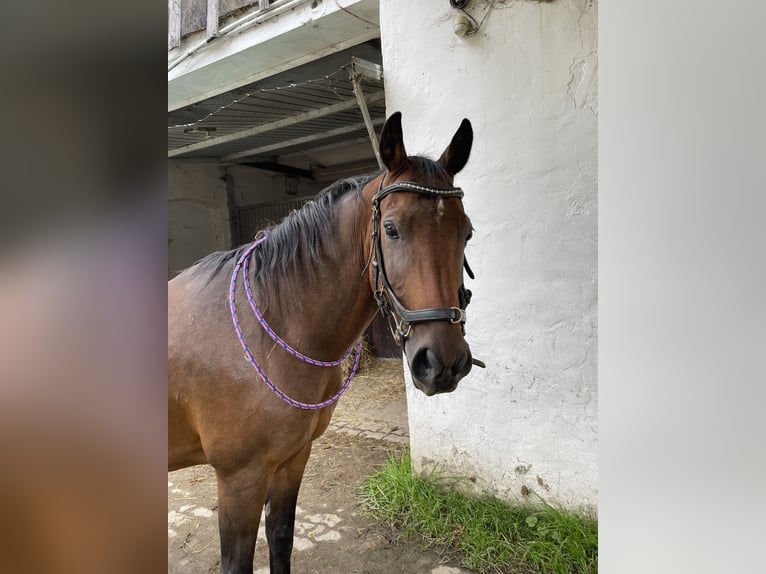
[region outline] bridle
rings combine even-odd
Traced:
[[[396,296],[387,278],[382,254],[380,232],[380,203],[383,198],[395,192],[408,192],[438,198],[463,198],[464,192],[460,187],[440,187],[424,185],[410,181],[397,181],[383,188],[386,172],[381,177],[377,192],[372,199],[372,236],[371,257],[373,294],[381,313],[388,319],[390,328],[396,342],[400,344],[403,350],[407,338],[411,333],[413,324],[427,321],[446,320],[461,325],[461,332],[465,335],[466,308],[471,299],[471,292],[462,283],[458,291],[459,307],[438,307],[415,310],[407,309]],[[464,267],[470,278],[474,278],[472,270],[464,257]]]
[[[387,317],[394,337],[404,350],[404,345],[414,323],[437,320],[447,320],[455,324],[460,324],[463,335],[466,316],[465,309],[470,301],[471,293],[462,283],[458,291],[459,307],[428,308],[413,311],[408,309],[398,300],[386,276],[379,235],[380,215],[380,202],[385,196],[398,191],[417,193],[433,197],[464,197],[462,189],[455,187],[444,188],[424,185],[409,181],[400,181],[383,188],[382,184],[384,175],[372,200],[372,246],[370,256],[372,268],[374,297],[383,315]],[[249,282],[249,259],[256,247],[265,241],[268,236],[267,230],[243,252],[234,267],[229,286],[229,305],[235,332],[244,352],[246,360],[251,364],[268,387],[287,404],[302,409],[320,409],[336,402],[348,387],[357,370],[361,353],[361,337],[356,341],[354,361],[350,371],[338,392],[327,400],[317,403],[303,403],[288,396],[271,381],[256,360],[245,341],[236,310],[235,295],[238,276],[242,268],[244,287],[248,300],[256,318],[266,333],[280,346],[299,360],[318,367],[331,367],[340,365],[351,354],[351,349],[342,357],[333,361],[324,361],[311,358],[299,352],[278,336],[268,324],[256,304]],[[473,273],[464,257],[464,267],[470,277],[474,278]],[[484,362],[471,358],[474,365],[485,367]]]

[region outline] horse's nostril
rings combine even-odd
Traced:
[[[413,376],[421,380],[429,380],[441,371],[441,365],[438,359],[432,351],[428,347],[419,349],[413,358],[411,370]]]
[[[472,358],[470,352],[471,351],[465,351],[455,363],[453,364],[452,371],[453,376],[462,376],[466,374],[470,371]]]

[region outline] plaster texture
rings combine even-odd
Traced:
[[[476,135],[470,161],[455,181],[466,190],[464,204],[476,230],[466,252],[477,280],[466,279],[475,296],[468,312],[467,337],[475,356],[487,362],[487,370],[475,368],[453,393],[428,398],[407,383],[412,460],[421,473],[435,468],[472,477],[477,487],[509,500],[522,500],[531,489],[550,501],[572,507],[595,507],[597,503],[597,39],[597,2],[586,0],[546,2],[497,0],[477,36],[460,38],[453,33],[453,13],[448,2],[381,0],[381,31],[387,112],[402,111],[407,152],[439,157],[464,116],[471,120]],[[490,4],[476,0],[468,8],[479,21]]]
[[[168,160],[168,276],[173,277],[179,272],[210,252],[228,248],[231,241],[226,186],[222,173],[215,163]]]

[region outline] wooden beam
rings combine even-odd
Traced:
[[[380,169],[384,169],[385,167],[379,151],[379,144],[366,103],[361,85],[362,72],[357,71],[358,62],[352,62],[350,73],[354,92],[369,136],[373,151]]]
[[[367,79],[375,81],[381,81],[383,78],[383,67],[364,59],[352,56],[351,60],[354,71],[356,74]]]
[[[311,148],[310,153],[318,153],[340,149],[345,147],[354,146],[367,143],[369,140],[367,136],[363,136],[341,142],[337,142],[321,146]],[[288,159],[294,157],[305,155],[308,151],[302,151],[291,152],[284,154],[277,155],[277,160]]]
[[[329,138],[360,130],[366,127],[364,123],[358,123],[315,134],[264,146],[254,148],[222,157],[219,165],[235,163],[242,158],[261,154],[302,144]],[[386,118],[380,118],[372,121],[374,125],[382,125]]]
[[[181,31],[181,0],[168,0],[168,51],[180,45]]]
[[[316,179],[312,171],[276,162],[266,161],[261,162],[242,162],[238,165],[285,174],[296,177],[299,177],[313,181]]]
[[[332,181],[350,174],[357,174],[374,171],[378,169],[375,159],[372,158],[368,160],[362,160],[345,164],[335,165],[331,167],[323,169],[316,169],[315,173],[317,180],[321,181],[328,180]]]
[[[217,36],[219,28],[219,16],[220,0],[207,0],[207,13],[206,38],[209,40]]]
[[[358,104],[356,99],[348,99],[334,104],[285,118],[276,121],[231,133],[226,135],[214,138],[209,138],[203,141],[169,150],[168,157],[175,157],[180,155],[249,137],[277,129],[320,118],[356,107]],[[385,91],[381,90],[370,94],[365,98],[368,103],[379,101],[385,98]]]

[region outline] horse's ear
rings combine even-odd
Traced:
[[[438,161],[453,176],[463,169],[469,159],[473,138],[473,132],[471,124],[468,119],[463,119],[457,131],[453,137],[450,143],[441,156]]]
[[[405,168],[407,163],[407,154],[403,142],[403,138],[401,122],[401,112],[395,112],[386,121],[382,129],[380,140],[380,154],[384,164],[390,172],[396,172]]]

